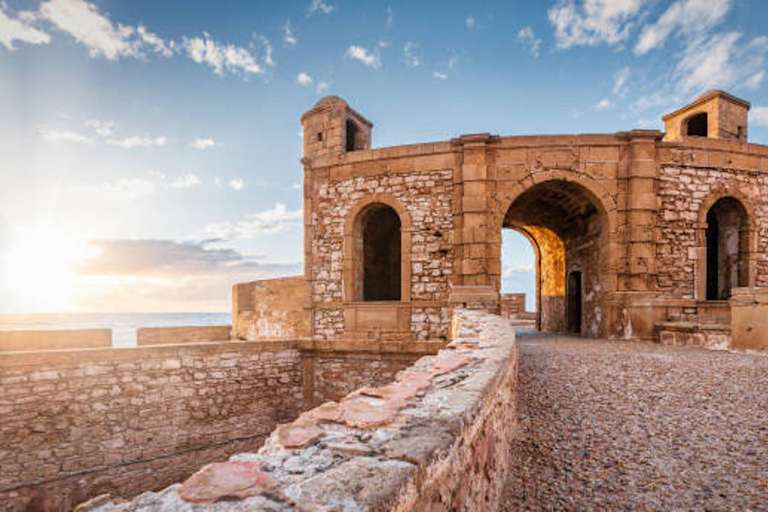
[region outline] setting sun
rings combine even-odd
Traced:
[[[12,235],[9,246],[0,256],[0,270],[5,291],[15,311],[38,312],[59,312],[75,310],[77,286],[74,268],[76,264],[99,255],[100,249],[81,241],[70,237],[60,231],[49,227],[38,226],[27,229],[20,230]]]

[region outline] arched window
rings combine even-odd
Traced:
[[[346,151],[351,152],[360,149],[357,144],[359,129],[355,122],[348,119],[345,124],[346,130]]]
[[[708,137],[708,117],[706,113],[700,113],[694,115],[687,120],[686,127],[686,135],[691,136]]]
[[[707,212],[706,245],[706,296],[707,300],[725,300],[730,297],[732,288],[742,286],[748,286],[748,266],[747,255],[749,244],[749,236],[747,212],[743,205],[736,199],[731,197],[724,197],[716,202]]]
[[[362,278],[362,287],[357,288],[362,291],[362,301],[396,301],[401,300],[401,221],[395,210],[390,206],[380,203],[375,203],[364,209],[360,214],[357,248],[358,278]]]

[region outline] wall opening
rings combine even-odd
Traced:
[[[606,290],[607,268],[603,261],[603,254],[607,235],[605,210],[599,200],[586,188],[573,182],[562,180],[551,180],[534,185],[518,196],[511,204],[504,218],[502,227],[512,228],[524,233],[536,250],[537,324],[543,332],[569,332],[569,318],[579,314],[579,332],[588,336],[600,336],[603,332],[602,297]],[[578,311],[574,310],[569,314],[566,268],[579,268],[581,296]]]
[[[705,113],[700,113],[694,115],[688,119],[686,127],[686,134],[690,136],[708,137],[708,115]]]
[[[749,238],[748,219],[746,209],[736,198],[726,197],[717,201],[707,212],[706,245],[706,300],[727,300],[731,295],[731,288],[742,286],[748,286],[749,282],[747,257],[749,244]]]
[[[579,271],[572,271],[569,275],[567,287],[568,298],[567,305],[568,332],[574,334],[580,334],[582,330],[582,273]]]
[[[349,152],[355,151],[359,149],[357,142],[359,137],[358,138],[359,129],[355,122],[348,119],[345,126],[346,128],[346,151]]]
[[[501,264],[501,293],[509,299],[511,311],[507,312],[511,318],[527,318],[530,313],[537,311],[538,285],[537,252],[534,246],[534,242],[530,235],[516,229],[502,229]],[[520,297],[521,293],[525,297]]]
[[[385,204],[377,203],[369,206],[361,212],[361,231],[358,260],[362,263],[359,275],[363,280],[362,301],[397,301],[401,299],[401,221],[394,209]]]

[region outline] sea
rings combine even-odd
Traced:
[[[151,327],[198,326],[231,325],[231,313],[103,313],[45,313],[23,314],[0,314],[0,330],[52,330],[75,329],[100,329],[107,328],[112,329],[112,346],[117,347],[127,347],[136,346],[136,332],[138,328]]]

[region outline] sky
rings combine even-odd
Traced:
[[[374,123],[373,147],[449,139],[464,133],[490,132],[498,135],[613,132],[635,128],[663,128],[659,118],[710,88],[722,88],[751,102],[749,141],[768,144],[768,88],[766,77],[768,46],[768,2],[753,0],[589,0],[438,2],[319,0],[275,1],[0,0],[0,312],[228,311],[232,283],[302,272],[301,115],[323,95],[337,94]],[[525,238],[505,235],[503,264],[504,290],[533,292],[533,254]]]

